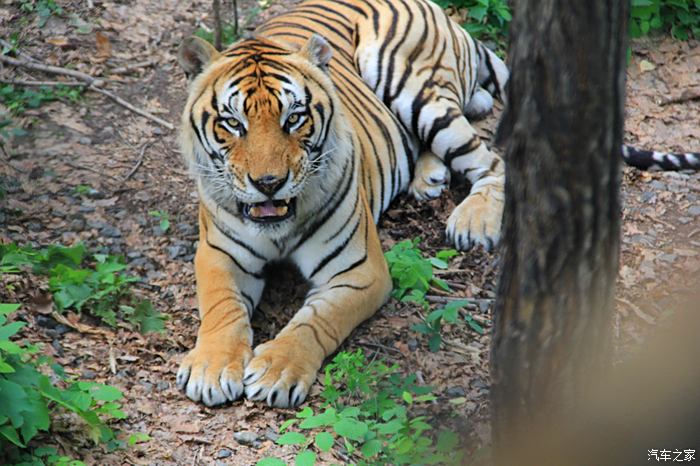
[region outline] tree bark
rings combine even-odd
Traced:
[[[549,426],[564,419],[575,422],[577,401],[609,364],[612,301],[618,264],[621,213],[619,197],[621,145],[622,141],[628,1],[622,0],[575,2],[564,0],[518,0],[513,3],[510,58],[511,79],[508,86],[508,104],[499,132],[499,140],[506,142],[506,204],[504,218],[503,263],[496,305],[491,359],[494,450],[497,465],[530,464],[512,456],[523,453],[509,447],[523,441],[531,426]]]
[[[214,30],[214,46],[218,51],[222,51],[222,30],[221,11],[221,7],[220,0],[213,0],[212,6],[213,10]]]

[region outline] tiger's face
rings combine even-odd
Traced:
[[[321,176],[327,161],[325,152],[333,124],[334,92],[330,79],[324,71],[330,59],[330,46],[316,35],[299,52],[290,52],[274,44],[257,40],[245,40],[220,55],[204,42],[194,41],[195,51],[180,49],[181,64],[183,53],[210,53],[210,60],[192,83],[189,100],[183,118],[183,151],[194,158],[190,160],[202,187],[217,202],[236,212],[243,220],[260,228],[277,227],[293,219],[313,178]]]

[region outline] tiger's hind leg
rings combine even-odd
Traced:
[[[414,176],[409,188],[409,193],[417,200],[421,201],[435,199],[440,196],[443,191],[449,187],[450,177],[450,171],[443,161],[435,155],[429,152],[425,152],[419,156],[416,163]]]
[[[487,250],[492,250],[498,242],[500,237],[504,200],[505,167],[501,157],[490,151],[479,137],[460,109],[452,104],[436,100],[421,107],[418,120],[419,134],[429,134],[431,138],[422,138],[422,143],[430,148],[454,173],[464,176],[472,185],[469,195],[458,205],[448,218],[446,230],[447,240],[463,251],[479,244]]]
[[[480,120],[486,117],[491,111],[494,104],[494,100],[491,94],[480,86],[474,93],[465,108],[465,114],[471,121]]]

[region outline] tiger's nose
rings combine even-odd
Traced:
[[[265,175],[259,178],[255,179],[248,177],[251,183],[257,190],[266,195],[271,196],[281,189],[287,180],[288,176],[282,178],[271,175]]]

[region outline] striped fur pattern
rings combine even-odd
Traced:
[[[503,202],[504,167],[501,159],[485,147],[465,118],[489,111],[495,97],[502,95],[508,76],[505,65],[485,47],[474,41],[436,6],[425,0],[310,0],[263,25],[251,39],[242,40],[220,54],[205,42],[192,37],[181,45],[179,60],[192,81],[182,120],[181,146],[200,191],[200,240],[194,264],[201,322],[195,348],[183,359],[176,381],[191,399],[212,406],[245,397],[281,407],[303,403],[325,357],[332,353],[357,325],[372,315],[386,300],[392,286],[375,227],[380,215],[399,194],[408,190],[419,199],[436,197],[456,172],[472,182],[472,192],[449,217],[447,235],[460,249],[478,245],[491,248],[499,239]],[[276,338],[253,349],[250,319],[265,286],[264,268],[281,260],[292,261],[313,286],[303,305]]]
[[[624,145],[622,151],[623,159],[628,165],[645,170],[651,169],[672,171],[685,169],[694,170],[700,169],[700,153],[667,153],[663,152],[642,150],[628,145]]]

